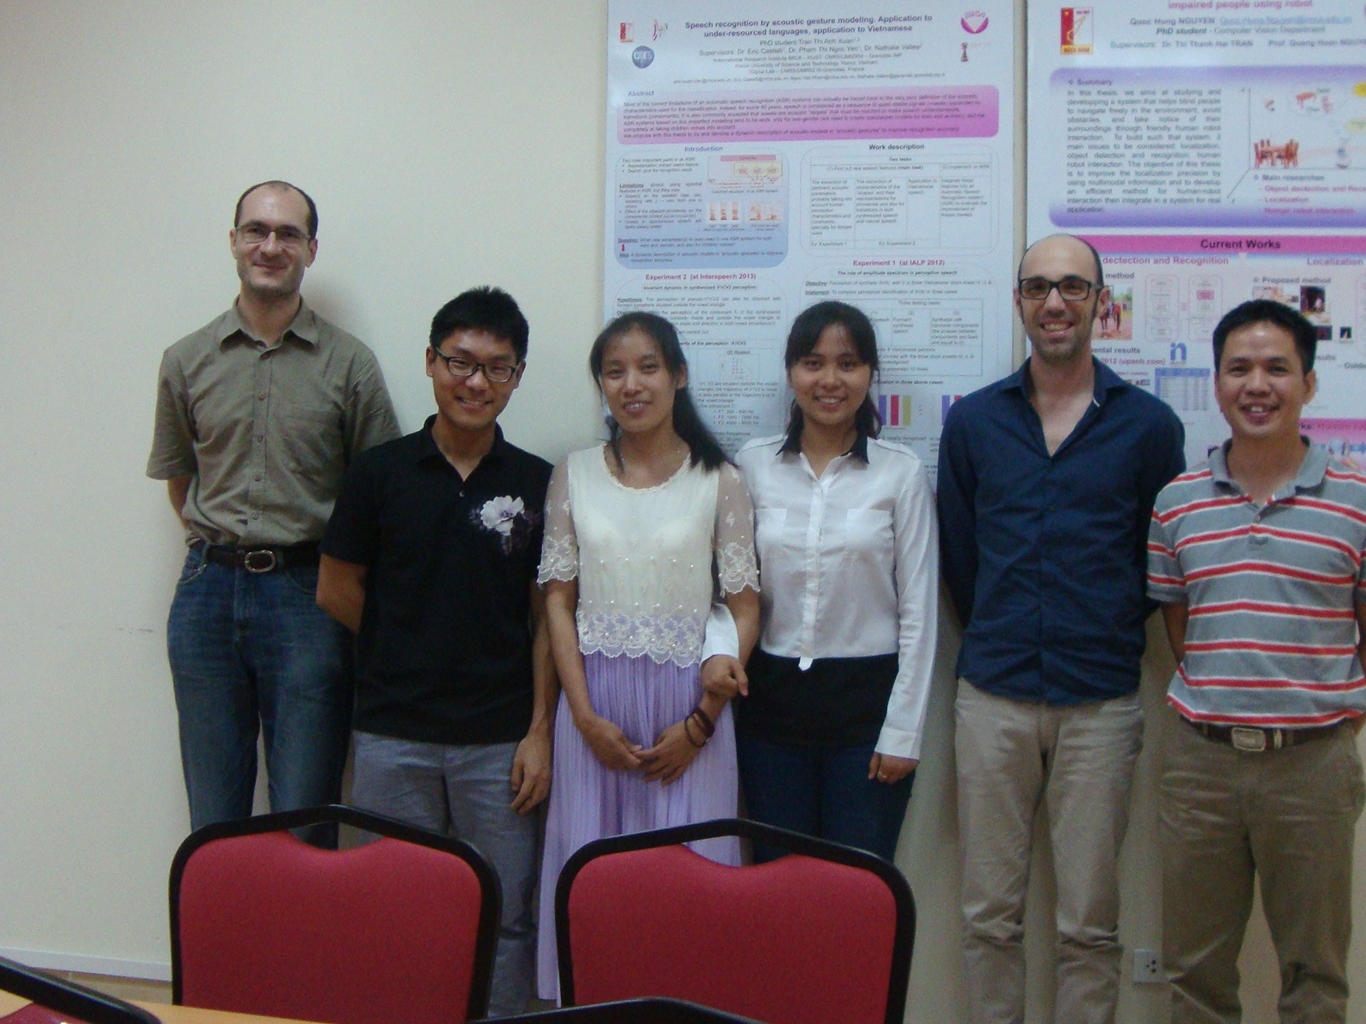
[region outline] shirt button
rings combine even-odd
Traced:
[[[252,518],[255,520],[259,520],[261,513],[258,511],[252,513]]]
[[[262,480],[262,475],[258,474],[254,476],[254,481],[259,482]]]
[[[268,394],[264,391],[260,391],[257,395],[258,400],[265,400]]]

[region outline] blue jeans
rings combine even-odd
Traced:
[[[913,787],[914,772],[893,785],[868,779],[869,765],[874,752],[874,743],[828,748],[779,744],[761,737],[738,724],[736,731],[738,766],[749,817],[753,820],[865,850],[892,861]],[[754,859],[757,863],[775,859],[781,851],[755,844]]]
[[[259,574],[206,561],[201,547],[188,552],[169,614],[167,641],[179,721],[181,752],[193,828],[251,815],[256,776],[258,730],[263,731],[270,806],[276,812],[338,801],[351,713],[351,646],[348,631],[315,605],[317,567],[296,567]]]
[[[539,814],[518,815],[512,808],[511,769],[517,743],[446,745],[407,740],[358,731],[354,732],[353,804],[471,844],[490,861],[500,879],[503,902],[488,1016],[516,1015],[527,1010],[532,990],[536,936],[533,895],[537,879]]]

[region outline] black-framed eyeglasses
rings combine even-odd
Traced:
[[[246,244],[253,245],[263,244],[273,233],[279,245],[288,248],[302,248],[311,237],[296,227],[289,225],[282,225],[274,227],[258,222],[250,222],[236,227],[237,238]]]
[[[484,363],[472,361],[462,354],[447,355],[434,345],[431,347],[437,357],[444,361],[451,375],[461,378],[469,378],[481,370],[487,380],[494,383],[505,383],[511,380],[515,374],[520,363],[511,364],[505,363]]]
[[[1057,289],[1061,298],[1067,301],[1082,301],[1088,297],[1092,289],[1102,287],[1095,283],[1077,275],[1069,275],[1059,280],[1051,280],[1041,276],[1028,277],[1016,281],[1020,297],[1034,301],[1045,300],[1053,289]]]

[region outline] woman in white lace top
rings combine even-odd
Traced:
[[[555,882],[571,853],[595,838],[736,815],[738,785],[732,720],[726,698],[703,690],[702,645],[713,592],[719,591],[737,622],[741,659],[713,656],[704,667],[709,680],[743,676],[742,665],[757,637],[759,606],[750,499],[740,475],[701,421],[687,392],[687,367],[674,327],[654,313],[627,313],[607,326],[594,343],[589,364],[610,412],[608,443],[572,453],[555,468],[547,498],[545,539],[538,581],[546,588],[547,619],[562,691],[555,723],[554,770],[542,873],[539,984],[542,999],[557,995],[554,913]],[[731,838],[698,843],[699,852],[726,863],[739,863],[738,843]]]

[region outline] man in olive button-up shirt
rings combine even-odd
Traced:
[[[274,180],[249,189],[240,199],[229,239],[241,284],[234,307],[165,351],[159,377],[154,437],[146,474],[166,481],[172,506],[184,523],[189,549],[168,620],[168,648],[178,710],[182,759],[193,827],[251,814],[255,782],[257,732],[263,729],[271,808],[279,811],[337,800],[350,720],[350,646],[346,631],[314,605],[318,546],[346,467],[357,453],[400,433],[376,358],[363,343],[320,318],[302,301],[299,288],[317,252],[317,211],[310,197],[294,186]]]

